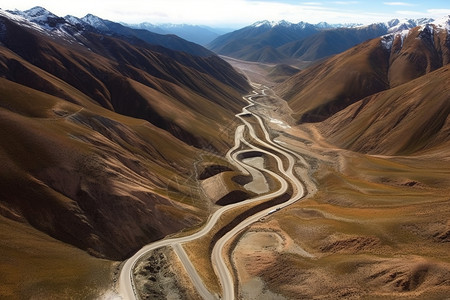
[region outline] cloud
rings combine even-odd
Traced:
[[[352,5],[360,3],[357,1],[335,1],[331,2],[331,3],[339,5]]]
[[[383,4],[391,6],[416,6],[416,4],[409,3],[405,2],[383,2]]]
[[[428,9],[427,12],[431,14],[440,15],[450,15],[450,8],[446,9]]]
[[[316,6],[320,6],[324,4],[320,2],[303,2],[300,4],[305,5]]]
[[[408,16],[411,17],[425,17],[425,16],[424,12],[415,11],[403,10],[401,11],[396,11],[397,14],[402,15]]]

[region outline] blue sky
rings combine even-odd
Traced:
[[[278,1],[268,0],[94,0],[15,0],[0,0],[0,9],[16,9],[24,10],[38,5],[46,8],[58,15],[63,16],[70,14],[81,17],[88,13],[92,13],[106,19],[131,23],[147,22],[154,23],[181,23],[238,28],[248,25],[260,20],[278,21],[285,20],[296,23],[302,21],[313,23],[324,21],[331,23],[360,23],[367,24],[380,21],[385,21],[395,18],[417,18],[426,17],[441,18],[450,14],[450,0],[430,0],[416,1],[412,0],[400,1],[381,1],[377,0],[367,1],[325,1],[317,0],[305,1],[283,0]]]

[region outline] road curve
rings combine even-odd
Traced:
[[[258,120],[260,127],[264,133],[265,141],[260,139],[256,134],[254,128],[243,118],[239,115],[251,113],[247,109],[253,105],[251,98],[252,96],[245,97],[251,104],[243,109],[242,114],[236,115],[246,124],[252,138],[265,147],[270,149],[277,154],[260,149],[258,150],[274,157],[277,161],[279,170],[290,182],[294,188],[293,194],[289,200],[281,204],[272,207],[250,216],[224,235],[215,245],[212,252],[212,262],[221,283],[223,292],[222,299],[235,299],[234,284],[233,278],[225,262],[223,254],[223,248],[228,241],[239,232],[251,224],[258,221],[260,218],[278,210],[295,202],[302,198],[305,194],[303,185],[298,178],[294,175],[293,170],[296,160],[292,155],[281,146],[271,141],[270,136],[261,118],[252,113]],[[282,166],[282,161],[278,155],[282,155],[288,159],[288,165],[285,170]],[[282,178],[284,184],[282,190],[287,186],[287,181]],[[251,147],[257,149],[254,145],[247,144]],[[265,95],[264,90],[260,92]],[[277,174],[272,174],[278,176]]]
[[[303,185],[295,176],[293,170],[296,161],[291,151],[272,141],[262,119],[247,109],[255,105],[251,98],[256,95],[264,95],[266,90],[262,89],[258,92],[254,91],[252,95],[244,97],[250,104],[243,109],[242,113],[236,115],[244,124],[237,127],[235,134],[235,144],[226,155],[227,159],[245,174],[249,174],[248,168],[252,168],[237,159],[238,155],[249,150],[239,150],[243,144],[251,149],[273,157],[276,161],[278,170],[281,175],[266,169],[259,170],[265,172],[280,182],[280,188],[276,191],[237,203],[222,207],[210,216],[205,226],[200,230],[192,235],[176,238],[168,238],[146,245],[124,263],[119,278],[119,294],[125,299],[138,299],[134,287],[133,270],[137,261],[148,252],[166,246],[172,246],[186,269],[193,279],[193,283],[200,295],[206,299],[212,299],[216,298],[207,290],[180,244],[195,240],[207,234],[217,222],[222,214],[228,210],[254,202],[272,199],[283,194],[292,186],[293,194],[287,202],[271,207],[249,217],[223,236],[214,246],[212,256],[212,261],[223,289],[222,294],[222,299],[234,299],[234,285],[233,278],[228,269],[222,256],[223,248],[227,241],[245,227],[257,221],[262,217],[293,203],[303,197],[304,193]],[[255,117],[264,133],[264,141],[256,135],[254,127],[241,116],[249,114]],[[246,128],[254,141],[272,151],[269,151],[259,148],[245,140],[244,135]],[[285,157],[288,162],[286,168],[280,156]]]

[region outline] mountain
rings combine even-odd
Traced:
[[[213,28],[211,28],[204,26],[184,24],[162,24],[156,25],[146,22],[143,23],[126,25],[126,26],[138,29],[144,29],[153,32],[161,34],[169,34],[176,35],[188,41],[201,45],[205,45],[207,44],[219,36],[220,34],[216,32]]]
[[[436,70],[418,78],[396,87],[367,97],[339,112],[320,124],[321,130],[328,140],[341,147],[355,151],[374,154],[393,155],[408,155],[431,150],[445,153],[450,145],[450,121],[448,117],[450,113],[450,66],[448,64]]]
[[[122,25],[122,24],[105,20],[91,14],[89,14],[78,20],[82,25],[87,24],[92,26],[98,30],[101,34],[114,34],[131,38],[137,38],[150,44],[163,46],[163,47],[178,51],[182,51],[191,54],[199,56],[212,56],[212,52],[197,44],[183,39],[175,35],[171,34],[170,35],[151,32],[145,29],[136,29]],[[69,16],[72,20],[75,18]]]
[[[378,23],[365,26],[359,26],[355,24],[344,25],[340,24],[331,25],[325,22],[314,25],[306,23],[293,24],[285,21],[275,23],[266,21],[258,22],[242,29],[219,37],[206,47],[219,54],[250,61],[279,63],[285,61],[299,60],[304,61],[315,61],[344,51],[367,40],[375,38],[389,33],[401,31],[432,22],[432,19],[404,20],[395,19],[385,23]]]
[[[289,43],[282,46],[277,49],[282,54],[287,57],[298,59],[304,61],[315,61],[344,51],[369,39],[372,39],[383,35],[387,33],[387,27],[383,24],[373,24],[375,25],[353,28],[341,28],[329,30],[325,30],[307,38]]]
[[[368,41],[346,51],[305,70],[297,74],[278,86],[276,90],[284,99],[288,100],[291,107],[297,115],[298,122],[316,122],[324,120],[353,103],[376,93],[401,85],[435,70],[448,64],[450,59],[450,46],[448,42],[448,19],[441,22],[442,24],[435,23],[419,26],[409,30],[389,34],[382,37]]]
[[[69,15],[64,18],[55,15],[42,7],[36,7],[25,11],[9,11],[9,13],[23,18],[34,24],[47,29],[55,29],[60,28],[63,30],[73,30],[74,27],[78,30],[86,30],[104,35],[117,36],[123,38],[127,38],[128,42],[134,43],[137,40],[144,41],[150,44],[161,46],[172,50],[181,51],[194,55],[201,56],[211,56],[213,53],[201,46],[178,37],[174,35],[164,35],[151,32],[141,29],[135,29],[89,14],[82,18],[79,18]]]
[[[246,60],[267,62],[280,61],[286,57],[277,51],[276,48],[289,42],[310,36],[320,31],[312,24],[301,22],[297,24],[293,24],[286,21],[275,22],[261,21],[233,32],[222,35],[207,45],[209,49],[219,54]]]
[[[194,55],[152,44],[131,35],[132,29],[110,34],[115,24],[89,16],[82,22],[74,24],[72,18],[60,18],[41,8],[35,8],[21,13],[0,11],[0,155],[2,160],[0,191],[0,221],[5,218],[39,230],[58,240],[75,246],[96,256],[112,259],[123,259],[144,244],[184,228],[198,224],[208,217],[209,204],[199,190],[196,175],[208,162],[202,155],[210,155],[213,164],[220,162],[212,153],[224,153],[230,146],[234,137],[227,134],[227,126],[245,103],[241,95],[251,89],[244,77],[217,56]],[[94,20],[104,21],[98,24]]]

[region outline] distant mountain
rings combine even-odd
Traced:
[[[27,11],[10,13],[0,9],[0,154],[2,165],[0,172],[0,220],[6,218],[37,229],[52,237],[75,246],[97,256],[116,260],[125,258],[132,252],[147,243],[184,228],[198,224],[208,217],[209,204],[200,192],[194,167],[201,154],[222,153],[234,142],[232,135],[222,134],[245,103],[241,96],[250,90],[248,82],[227,63],[215,55],[205,56],[198,45],[199,56],[151,44],[138,38],[135,30],[89,15],[82,19],[60,18],[42,8],[38,7]],[[188,42],[175,38],[181,45]]]
[[[344,51],[364,41],[390,33],[412,28],[432,21],[432,19],[402,20],[395,19],[385,23],[379,23],[366,26],[359,26],[355,24],[344,25],[340,24],[331,25],[325,22],[319,23],[315,25],[306,23],[293,24],[285,21],[275,23],[266,21],[258,22],[252,25],[219,37],[206,46],[210,49],[219,54],[249,61],[277,63],[294,59],[305,61],[315,61]]]
[[[163,24],[155,25],[147,22],[138,24],[128,25],[127,26],[138,29],[144,29],[153,32],[161,34],[173,34],[178,36],[184,39],[195,43],[201,45],[205,45],[212,41],[221,34],[217,32],[212,28],[204,26],[193,25],[183,24]]]
[[[363,26],[363,24],[358,23],[354,23],[334,24],[330,24],[326,22],[320,22],[314,25],[318,28],[325,29],[345,28],[351,28]]]
[[[292,76],[300,72],[300,70],[289,65],[283,64],[279,64],[270,69],[268,73],[267,77],[271,79],[273,82],[280,83]]]
[[[82,18],[79,18],[69,15],[63,18],[55,15],[44,8],[40,7],[35,7],[25,11],[9,11],[9,13],[20,16],[38,25],[50,28],[69,28],[68,24],[73,25],[79,29],[94,31],[103,34],[127,37],[129,42],[133,42],[137,39],[141,40],[153,45],[163,46],[163,47],[178,51],[182,51],[191,54],[201,56],[210,56],[215,54],[201,46],[174,35],[167,35],[159,34],[142,29],[134,29],[121,24],[100,18],[91,14],[89,14]]]
[[[333,55],[344,51],[360,43],[383,35],[387,33],[387,27],[383,24],[373,24],[375,25],[353,28],[340,28],[320,31],[316,34],[306,38],[283,45],[277,49],[280,53],[286,57],[298,59],[304,61],[313,61]]]
[[[250,61],[277,62],[287,58],[275,48],[298,39],[305,38],[318,32],[320,29],[311,24],[302,22],[295,24],[290,23],[286,21],[277,22],[261,21],[235,31],[228,33],[217,38],[207,45],[209,49],[219,54]]]
[[[276,90],[284,99],[288,100],[291,107],[297,114],[298,122],[316,122],[324,120],[357,101],[385,90],[399,86],[444,66],[450,62],[450,46],[449,42],[450,19],[446,19],[439,22],[435,22],[399,32],[394,32],[366,42],[328,59],[295,75],[277,87]]]
[[[144,28],[142,29],[137,29],[125,26],[119,23],[109,21],[90,14],[78,20],[82,25],[87,24],[97,29],[100,33],[107,34],[114,34],[133,38],[137,38],[153,45],[159,45],[173,50],[180,51],[195,55],[204,56],[209,56],[214,54],[212,52],[197,44],[172,34],[169,35],[165,34],[160,34],[152,32]],[[74,17],[68,16],[67,20],[74,20]]]

